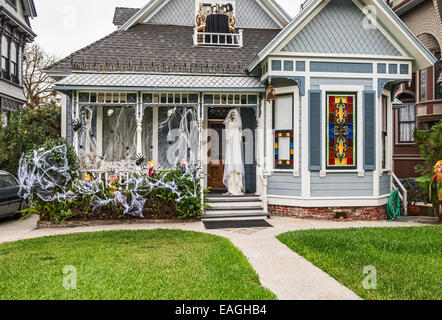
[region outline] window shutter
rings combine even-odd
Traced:
[[[322,133],[321,102],[321,90],[310,90],[309,93],[309,170],[314,171],[321,171],[321,137]]]
[[[376,95],[375,91],[363,91],[363,108],[364,137],[363,141],[364,145],[364,170],[372,171],[376,169]]]

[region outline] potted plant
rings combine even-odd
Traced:
[[[420,208],[417,205],[418,202],[425,202],[424,197],[425,199],[425,192],[421,185],[416,179],[412,178],[404,180],[402,182],[404,186],[407,191],[407,197],[408,215],[413,216],[418,216],[421,212]]]

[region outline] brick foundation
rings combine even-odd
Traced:
[[[315,208],[296,207],[276,205],[269,205],[268,208],[269,212],[274,215],[285,216],[297,218],[314,219],[332,220],[336,219],[337,213],[343,213],[347,216],[345,220],[362,220],[366,221],[375,220],[384,220],[387,218],[386,213],[386,206],[374,207],[337,207]]]

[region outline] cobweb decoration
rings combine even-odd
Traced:
[[[35,194],[42,200],[48,202],[63,197],[58,194],[54,194],[57,188],[63,190],[64,187],[71,179],[67,157],[67,148],[64,144],[53,148],[47,151],[43,149],[33,151],[32,159],[26,159],[22,156],[19,163],[18,178],[20,184],[19,195],[26,200],[31,199]]]
[[[69,167],[67,157],[67,149],[64,144],[47,151],[43,149],[35,150],[31,159],[22,156],[19,164],[18,177],[20,183],[19,196],[26,200],[31,201],[37,197],[46,202],[56,201],[60,202],[69,201],[74,197],[90,196],[92,200],[93,211],[98,210],[110,205],[116,206],[121,205],[125,214],[143,218],[143,210],[147,200],[143,196],[157,189],[165,189],[174,194],[178,203],[188,197],[197,197],[199,192],[198,182],[199,176],[195,171],[186,173],[183,177],[190,178],[193,182],[193,188],[185,187],[185,191],[180,191],[180,181],[167,181],[169,172],[166,172],[158,179],[141,175],[133,175],[117,186],[116,190],[110,197],[106,197],[106,185],[98,178],[92,181],[73,181],[69,173]],[[122,193],[131,193],[129,198]]]

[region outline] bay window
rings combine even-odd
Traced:
[[[274,145],[275,169],[292,169],[294,166],[294,137],[293,126],[294,128],[293,119],[293,95],[279,95],[274,102],[273,113]]]

